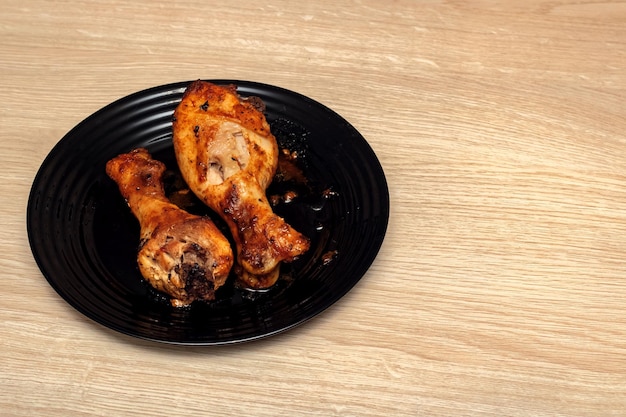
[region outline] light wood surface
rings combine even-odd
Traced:
[[[626,1],[374,1],[269,1],[104,2],[9,0],[0,4],[0,219],[0,267],[0,416],[181,416],[200,415],[265,416],[626,416]],[[371,144],[384,168],[390,188],[391,214],[387,236],[377,259],[359,284],[328,311],[293,331],[258,342],[215,348],[179,347],[140,341],[103,328],[78,313],[55,293],[36,266],[27,241],[25,217],[29,189],[41,162],[61,137],[84,118],[118,98],[151,86],[200,78],[228,78],[264,82],[297,91],[331,107],[355,126]]]

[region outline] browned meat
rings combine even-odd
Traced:
[[[275,173],[278,159],[278,148],[277,143],[264,116],[258,109],[258,101],[244,100],[237,95],[235,87],[224,87],[198,80],[189,86],[174,114],[173,131],[173,141],[178,164],[183,177],[193,192],[226,221],[232,233],[237,249],[237,269],[240,280],[254,288],[266,288],[277,280],[280,263],[293,260],[309,249],[309,240],[272,211],[265,192]]]
[[[229,242],[210,219],[190,214],[172,203],[165,196],[162,179],[165,168],[164,164],[151,158],[147,150],[142,148],[118,156],[107,163],[106,172],[118,185],[121,193],[140,225],[140,248],[137,260],[142,276],[155,288],[170,295],[174,306],[185,306],[196,300],[214,300],[216,290],[225,283],[233,264],[233,254]]]

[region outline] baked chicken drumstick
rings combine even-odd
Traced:
[[[212,300],[215,296],[215,291],[226,281],[233,264],[233,254],[228,240],[210,219],[188,213],[169,201],[165,195],[162,179],[165,168],[164,164],[151,158],[147,149],[140,148],[114,158],[107,163],[106,172],[118,185],[121,193],[140,225],[140,248],[137,259],[141,274],[156,289],[168,294],[172,297],[171,301],[173,306],[185,306],[196,300]]]
[[[258,110],[254,101],[239,98],[235,86],[224,87],[200,80],[189,85],[174,113],[173,130],[173,142],[178,164],[182,175],[191,190],[207,205],[219,214],[229,226],[235,242],[237,251],[237,263],[235,270],[240,280],[246,285],[253,288],[266,288],[274,284],[278,277],[280,262],[291,262],[309,248],[309,240],[273,212],[265,193],[276,171],[278,160],[278,145],[262,112]]]

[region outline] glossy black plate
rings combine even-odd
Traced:
[[[211,80],[218,84],[237,84],[240,96],[259,96],[266,103],[266,116],[280,145],[298,153],[297,164],[308,182],[275,182],[267,193],[276,196],[293,189],[299,195],[290,202],[279,202],[274,210],[311,239],[311,249],[297,261],[283,267],[280,281],[267,292],[252,292],[238,288],[232,279],[218,291],[214,303],[197,302],[186,308],[173,308],[166,297],[153,290],[142,278],[136,265],[139,227],[119,193],[116,184],[105,175],[105,163],[114,156],[137,147],[145,147],[175,173],[177,169],[171,141],[171,118],[188,82],[159,86],[127,96],[105,107],[84,120],[59,141],[44,161],[33,183],[27,210],[27,229],[32,252],[44,276],[61,297],[77,310],[98,323],[125,334],[145,339],[178,344],[213,345],[248,341],[279,333],[307,321],[336,302],[360,280],[375,259],[385,235],[389,213],[389,195],[384,173],[375,154],[359,132],[335,112],[307,97],[278,87],[245,81]],[[192,205],[188,209],[212,215],[206,207]]]

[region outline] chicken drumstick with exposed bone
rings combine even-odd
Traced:
[[[239,98],[235,86],[225,87],[202,81],[194,81],[186,90],[181,102],[175,110],[173,125],[173,141],[178,164],[183,177],[193,192],[206,204],[218,213],[228,224],[237,247],[237,274],[244,283],[253,288],[265,288],[276,282],[280,262],[293,260],[309,248],[309,240],[294,229],[272,211],[265,192],[275,173],[278,161],[278,145],[263,114],[256,108],[254,102]]]
[[[196,300],[214,300],[215,292],[226,281],[233,264],[233,254],[228,240],[210,219],[188,213],[169,201],[165,195],[162,179],[165,168],[164,164],[151,158],[147,150],[140,148],[114,158],[107,163],[106,172],[118,185],[121,193],[133,213],[140,223],[140,248],[137,259],[141,274],[155,288],[170,295],[173,306],[185,306]]]

